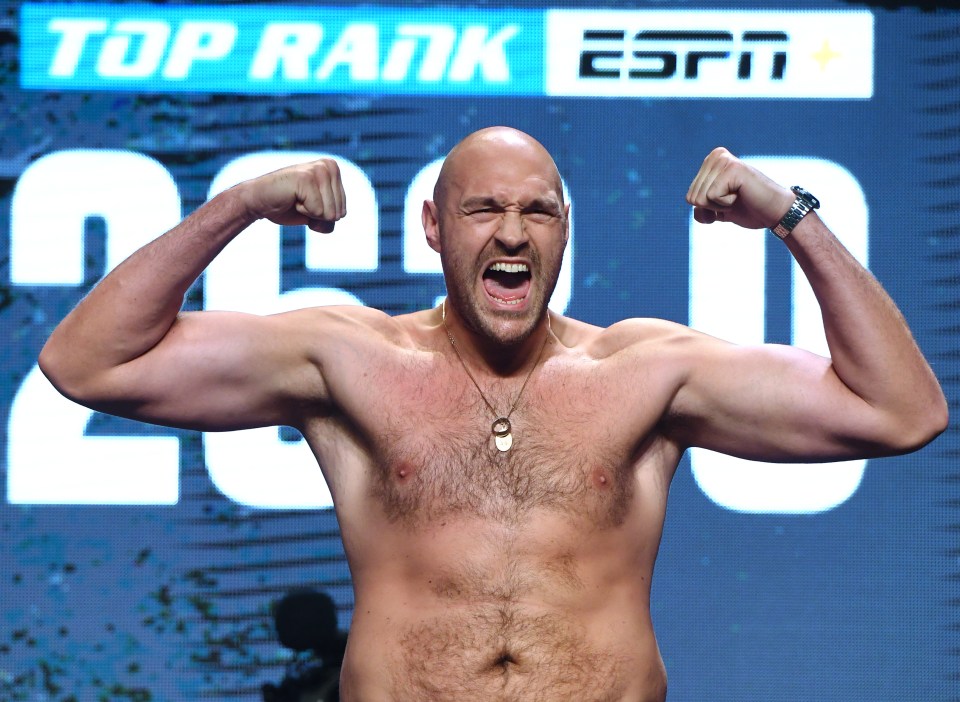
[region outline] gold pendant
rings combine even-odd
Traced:
[[[513,441],[511,431],[511,424],[508,418],[504,417],[499,417],[492,424],[491,429],[495,440],[495,444],[499,451],[504,452],[509,451],[512,446]]]

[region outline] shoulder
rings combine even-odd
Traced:
[[[697,346],[697,341],[710,338],[684,325],[666,320],[651,318],[630,318],[615,323],[607,327],[600,327],[568,318],[560,318],[554,325],[558,336],[566,346],[579,348],[589,356],[599,360],[625,353],[654,352],[659,350],[680,352],[685,348]]]
[[[414,350],[421,346],[422,329],[429,326],[429,316],[433,310],[393,316],[375,308],[358,305],[342,305],[305,308],[273,315],[272,320],[286,333],[305,339],[312,346],[345,350],[344,346],[355,352],[376,347]]]

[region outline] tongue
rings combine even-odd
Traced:
[[[523,298],[528,294],[530,286],[530,280],[527,276],[516,274],[488,274],[483,281],[484,287],[487,293],[492,297],[502,300],[511,301]]]

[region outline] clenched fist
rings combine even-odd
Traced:
[[[728,221],[749,229],[770,228],[775,227],[794,202],[795,196],[790,190],[775,183],[757,170],[741,161],[724,148],[718,147],[707,156],[689,189],[686,198],[687,202],[694,207],[694,217],[699,222],[708,224],[717,221]]]
[[[238,187],[252,217],[256,219],[265,218],[282,225],[297,225],[304,224],[314,231],[328,233],[333,231],[335,222],[346,216],[346,199],[338,164],[334,160],[326,158],[281,169],[242,183]]]

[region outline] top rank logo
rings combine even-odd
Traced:
[[[702,12],[678,11],[555,11],[547,12],[547,93],[551,95],[673,97],[755,97],[778,98],[803,97],[870,98],[873,84],[873,18],[870,12],[806,12],[724,11]]]
[[[400,94],[483,94],[487,93],[542,94],[542,11],[445,11],[426,9],[264,6],[222,7],[24,3],[21,14],[21,83],[26,88],[273,93],[312,92],[369,92]]]

